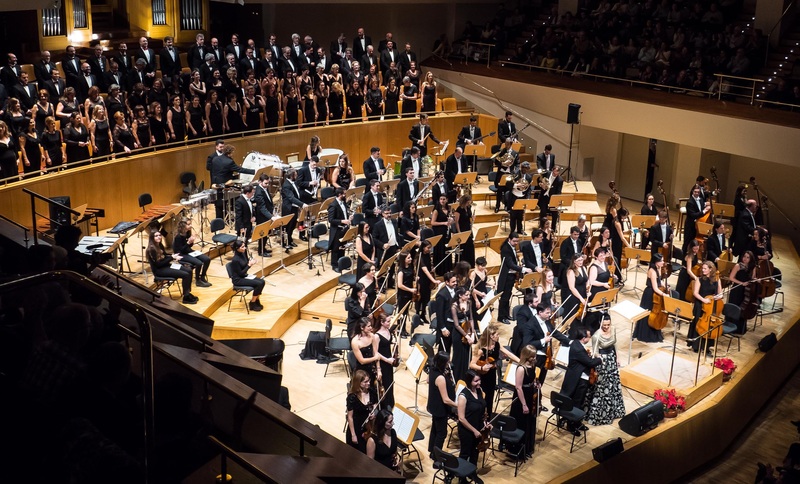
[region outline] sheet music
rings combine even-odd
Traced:
[[[494,288],[491,288],[486,294],[482,300],[482,303],[485,304],[493,297],[494,297]],[[488,309],[487,312],[489,311]]]
[[[503,381],[513,386],[517,385],[516,384],[516,370],[519,365],[515,362],[508,362],[507,369],[503,377]]]
[[[245,279],[249,279],[252,280],[256,278],[256,275],[254,274],[248,274],[245,278]]]
[[[569,345],[564,345],[562,344],[559,348],[556,355],[555,360],[560,364],[564,366],[568,366],[569,360]]]
[[[418,419],[416,417],[403,407],[396,404],[392,411],[394,419],[393,424],[393,428],[396,432],[398,440],[410,444],[412,441],[418,425]]]
[[[459,380],[456,385],[455,392],[456,399],[461,394],[462,390],[466,388],[466,384],[463,380]]]
[[[628,300],[625,300],[613,306],[608,310],[616,313],[629,321],[635,321],[641,318],[649,312],[649,311]]]
[[[411,348],[411,353],[405,361],[407,369],[409,369],[415,377],[419,376],[423,365],[425,361],[425,356],[424,352],[418,344],[415,344],[415,346]]]
[[[170,266],[171,269],[176,270],[180,270],[182,267],[183,266],[179,263],[171,263]]]
[[[189,253],[188,255],[192,257],[196,257],[202,254],[202,251],[198,250],[196,250],[194,251]]]
[[[482,318],[478,322],[479,333],[483,333],[491,323],[492,319],[492,313],[491,308],[484,312]]]

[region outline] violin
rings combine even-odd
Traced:
[[[491,430],[489,421],[487,423],[488,417],[488,413],[485,409],[483,418],[484,422],[484,426],[481,431],[481,436],[480,440],[477,445],[477,449],[479,453],[485,451],[490,448],[491,443],[490,430]]]
[[[648,325],[655,330],[661,330],[668,324],[668,314],[663,311],[664,307],[664,301],[663,296],[654,291],[653,294],[653,304],[650,315],[648,317]],[[658,289],[665,294],[669,294],[669,286],[666,279],[662,279],[663,283]],[[649,275],[647,284],[650,284]]]
[[[477,359],[477,365],[482,369],[477,370],[479,374],[486,374],[493,369],[496,361],[494,357],[490,356],[485,357]],[[482,368],[486,365],[490,365],[493,367],[488,370],[483,370]]]
[[[594,386],[597,382],[598,378],[598,373],[596,369],[597,368],[592,367],[590,368],[589,377],[589,384]],[[592,353],[590,349],[588,347],[586,350],[588,355],[591,357]]]

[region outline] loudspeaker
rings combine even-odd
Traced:
[[[57,229],[61,226],[70,224],[70,213],[58,206],[49,203],[49,218],[52,220],[51,225],[52,228]],[[71,201],[69,196],[59,196],[50,198],[56,202],[71,208]]]
[[[660,401],[653,401],[635,410],[621,419],[619,423],[620,428],[625,432],[634,436],[639,436],[656,427],[660,421],[664,420],[663,405]]]
[[[774,332],[762,338],[758,344],[759,351],[766,352],[773,348],[777,342],[777,338]]]
[[[567,124],[579,124],[579,117],[581,105],[577,104],[571,103],[568,105]]]
[[[598,462],[603,462],[620,453],[624,450],[622,438],[618,438],[609,441],[593,449],[592,450],[593,458]]]

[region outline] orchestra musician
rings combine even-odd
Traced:
[[[430,458],[434,459],[434,448],[443,449],[448,429],[447,420],[457,407],[455,400],[455,381],[450,370],[448,352],[439,352],[434,356],[432,365],[430,366],[427,409],[432,418],[428,449]]]
[[[338,157],[336,166],[333,170],[331,178],[332,184],[335,188],[340,188],[348,189],[354,186],[356,177],[352,165],[351,165],[347,154],[344,153]]]
[[[540,218],[541,224],[547,218],[548,214],[552,213],[553,220],[553,224],[558,224],[560,211],[551,209],[550,204],[551,197],[554,195],[558,195],[562,194],[564,181],[561,175],[561,166],[555,165],[550,172],[548,177],[546,186],[542,186],[543,190],[539,197]]]
[[[230,263],[233,284],[237,286],[249,286],[254,288],[249,306],[249,309],[253,311],[261,311],[263,307],[260,302],[260,296],[265,285],[264,279],[258,277],[248,278],[247,270],[255,264],[255,260],[247,256],[246,251],[246,243],[238,239],[231,244],[234,251],[234,256]]]
[[[591,230],[590,225],[586,223],[587,219],[586,214],[580,214],[577,222],[577,226],[579,229],[579,239],[584,246],[589,242],[590,238]]]
[[[163,237],[160,231],[153,231],[149,238],[148,246],[145,253],[152,272],[155,276],[172,278],[176,280],[180,279],[182,284],[183,298],[183,304],[196,304],[199,299],[191,293],[192,277],[192,269],[180,264],[182,257],[179,253],[168,254],[163,243]],[[180,267],[176,269],[172,269],[172,265],[178,263]]]
[[[434,183],[432,184],[431,193],[431,203],[434,204],[439,200],[442,195],[446,196],[448,203],[455,203],[457,195],[457,190],[447,181],[445,173],[442,171],[438,171],[435,175]]]
[[[607,257],[611,255],[611,251],[603,247],[597,248],[593,253],[594,257],[588,269],[589,278],[588,283],[589,293],[587,298],[590,302],[596,294],[611,288],[612,277],[614,277],[609,270]],[[583,319],[583,325],[589,328],[593,335],[599,329],[602,315],[598,312],[587,312]]]
[[[706,259],[713,261],[716,265],[720,258],[728,249],[728,245],[725,236],[725,225],[719,218],[714,222],[712,234],[706,240]]]
[[[435,235],[442,235],[442,238],[434,248],[434,266],[436,274],[443,274],[451,270],[452,266],[452,261],[451,256],[448,252],[447,246],[452,232],[452,225],[454,221],[452,212],[446,196],[440,195],[438,200],[431,215],[431,225]]]
[[[397,185],[396,194],[396,203],[397,211],[400,211],[420,193],[420,184],[415,173],[415,169],[411,166],[405,167],[403,172],[406,177]]]
[[[569,361],[561,389],[561,393],[572,399],[575,408],[584,408],[585,398],[589,385],[589,370],[596,367],[602,363],[602,359],[598,357],[593,358],[587,353],[585,346],[591,339],[591,333],[588,328],[580,324],[571,329],[573,339],[569,347]],[[581,430],[587,430],[586,425],[570,423],[568,428],[574,435],[579,436]]]
[[[700,240],[694,239],[687,244],[687,249],[675,288],[681,300],[686,300],[686,291],[691,285],[693,289],[694,281],[698,280],[693,270],[697,264],[701,263],[700,254]]]
[[[363,426],[369,417],[373,407],[377,404],[377,400],[370,390],[372,388],[369,374],[363,370],[356,370],[353,374],[348,392],[346,403],[346,415],[347,425],[345,430],[346,434],[346,443],[365,453],[366,451],[366,440],[363,436]]]
[[[383,391],[386,393],[381,404],[386,408],[393,408],[395,404],[394,391],[393,385],[394,379],[394,366],[395,360],[393,348],[398,342],[395,336],[390,330],[392,319],[385,312],[373,314],[372,331],[378,338],[378,353],[380,357],[379,363],[381,370]]]
[[[710,348],[716,341],[705,336],[698,339],[699,334],[696,329],[697,322],[703,313],[703,305],[708,303],[715,299],[721,298],[722,292],[721,282],[717,274],[716,266],[710,261],[704,261],[701,267],[701,276],[695,281],[694,288],[694,318],[690,324],[687,336],[688,339],[687,344],[691,345],[694,352],[698,352],[702,346],[706,347],[708,352],[711,352]]]
[[[546,144],[543,152],[537,155],[536,159],[537,167],[540,173],[543,172],[550,172],[554,170],[556,166],[555,161],[555,155],[551,153],[552,149],[552,145]]]
[[[752,199],[748,199],[745,205],[745,209],[741,211],[738,217],[738,224],[736,228],[734,241],[731,243],[733,255],[739,256],[747,250],[748,250],[752,236],[757,226],[755,216],[758,206],[756,200]]]
[[[661,278],[661,270],[665,262],[660,252],[652,254],[647,274],[647,281],[641,298],[640,307],[650,310],[654,308],[653,295],[656,294],[662,297],[669,297],[670,295],[661,290],[665,282]],[[662,331],[652,328],[649,324],[649,316],[646,316],[636,322],[632,338],[642,342],[663,342],[663,337]]]
[[[502,292],[500,299],[498,311],[498,320],[504,324],[510,324],[510,300],[516,278],[532,271],[531,269],[520,264],[518,259],[519,237],[516,232],[511,232],[506,241],[502,244],[500,253],[501,257],[501,266],[498,281],[497,290]]]
[[[566,284],[562,283],[561,294],[563,318],[567,319],[573,315],[578,309],[580,304],[586,304],[588,276],[584,263],[587,257],[582,253],[577,253],[572,258],[566,273]]]
[[[466,386],[457,397],[458,423],[458,432],[461,448],[460,446],[459,458],[464,459],[476,465],[479,456],[478,446],[482,438],[481,430],[493,428],[486,420],[487,406],[481,388],[481,376],[469,369],[464,376]],[[483,480],[478,477],[477,470],[469,476],[470,481],[479,484],[483,484]]]
[[[517,324],[521,326],[521,348],[531,345],[536,351],[535,366],[539,368],[538,381],[544,385],[548,370],[545,368],[547,345],[551,344],[551,339],[556,339],[563,345],[569,345],[569,338],[560,331],[556,331],[551,321],[552,307],[541,302],[536,306],[536,296],[531,293],[525,296],[525,306],[519,312],[522,318]],[[547,407],[540,410],[546,412]]]
[[[380,207],[384,205],[386,202],[384,195],[380,190],[380,179],[373,179],[368,181],[369,188],[362,198],[362,212],[365,216],[365,220],[372,228],[379,221],[381,212]]]
[[[352,211],[348,209],[346,202],[346,190],[340,187],[335,189],[335,200],[328,207],[328,220],[330,227],[329,246],[331,261],[331,265],[334,271],[339,272],[338,261],[344,254],[344,249],[340,240],[351,225],[351,221]]]
[[[487,262],[486,258],[481,256],[475,260],[475,267],[470,274],[470,286],[472,289],[473,305],[473,317],[476,321],[480,318],[477,312],[484,305],[483,300],[494,287],[493,283],[488,279]]]
[[[383,218],[374,224],[372,233],[378,260],[378,271],[383,263],[394,255],[399,249],[399,245],[398,229],[395,222],[391,217],[391,212],[388,206],[384,205],[381,208]],[[389,288],[394,288],[394,272],[391,268],[388,272],[388,280],[387,284]]]
[[[684,243],[682,248],[685,253],[689,241],[693,239],[697,236],[697,231],[696,224],[697,220],[710,211],[710,205],[706,202],[701,193],[701,186],[695,185],[692,190],[692,195],[686,202],[685,206],[686,210],[685,222],[683,236]]]
[[[269,220],[275,220],[280,218],[276,213],[272,196],[269,191],[271,181],[268,175],[262,173],[259,177],[258,181],[254,186],[254,195],[253,200],[255,208],[256,223],[261,224]],[[268,237],[261,237],[258,241],[258,253],[264,257],[271,257],[272,251],[267,247]]]
[[[640,212],[641,215],[652,216],[656,216],[656,224],[658,221],[658,210],[654,203],[655,199],[653,193],[648,193],[646,196],[646,200],[641,209]],[[646,250],[650,242],[649,230],[646,229],[642,231],[640,248],[643,250]]]
[[[411,301],[417,289],[413,286],[415,282],[413,259],[412,255],[408,252],[400,252],[398,257],[396,282],[397,292],[397,303],[396,308],[398,315],[403,321],[401,331],[401,337],[406,338],[410,336],[406,328],[406,322],[408,318],[403,316],[408,314],[407,304]],[[406,307],[405,313],[399,313]]]
[[[523,263],[524,267],[528,268],[533,272],[542,273],[545,268],[550,266],[551,262],[548,256],[549,251],[545,246],[543,242],[544,238],[544,231],[540,229],[536,229],[532,234],[532,240],[521,243],[521,249],[523,256]]]
[[[745,293],[748,286],[752,284],[750,281],[757,278],[756,271],[757,268],[755,255],[750,251],[746,251],[741,257],[739,261],[731,270],[729,277],[730,282],[737,285],[729,291],[728,303],[741,307],[745,299]],[[736,323],[737,329],[736,334],[745,334],[747,330],[747,320],[743,311],[739,319]],[[756,297],[756,294],[751,294],[750,297]]]
[[[504,119],[498,121],[498,126],[497,130],[498,134],[498,139],[501,144],[505,143],[508,139],[515,140],[517,136],[517,132],[515,124],[512,120],[513,113],[510,111],[506,111]]]
[[[506,201],[505,196],[508,190],[507,183],[512,180],[519,167],[519,153],[512,148],[513,138],[508,138],[505,142],[502,149],[495,156],[496,173],[495,178],[495,185],[497,189],[496,196],[495,214],[499,212],[501,200]],[[508,208],[507,202],[506,207]]]
[[[438,144],[442,143],[433,133],[428,123],[428,114],[422,113],[419,117],[419,123],[412,126],[408,137],[415,146],[419,148],[419,156],[423,158],[427,155],[427,140],[429,138]]]
[[[474,242],[472,234],[473,208],[472,199],[470,195],[462,195],[458,201],[458,205],[454,211],[455,225],[455,233],[468,232],[470,233],[466,241],[462,241],[460,245],[461,251],[460,260],[467,262],[471,267],[475,262],[475,253]]]
[[[484,392],[486,404],[489,409],[493,408],[495,391],[497,385],[498,375],[501,364],[501,353],[504,359],[509,359],[515,362],[519,363],[519,358],[514,354],[503,346],[499,344],[500,333],[499,328],[496,323],[492,323],[484,330],[479,339],[479,343],[473,347],[472,359],[469,364],[469,368],[481,375],[481,386]]]
[[[452,341],[452,359],[453,373],[454,377],[457,381],[463,378],[464,374],[469,368],[469,364],[471,357],[471,345],[477,341],[474,322],[470,305],[471,291],[464,287],[458,287],[455,291],[455,296],[452,301],[450,311],[452,315],[454,331]],[[463,326],[467,326],[466,331]]]
[[[466,156],[463,155],[463,149],[457,145],[453,153],[445,160],[445,178],[451,186],[454,184],[455,177],[459,174],[469,172]]]
[[[736,188],[733,201],[734,209],[734,213],[730,220],[731,228],[730,242],[732,247],[735,240],[738,229],[738,224],[740,216],[746,208],[747,202],[747,185],[741,184]]]
[[[420,178],[421,174],[421,167],[420,148],[417,146],[412,146],[409,151],[407,156],[402,159],[401,166],[401,173],[406,175],[408,168],[413,168],[414,177],[412,178],[416,179]]]
[[[570,228],[570,237],[562,242],[559,247],[560,265],[560,270],[558,276],[559,281],[563,282],[567,266],[574,255],[582,252],[584,244],[580,237],[580,229],[577,225]]]
[[[452,318],[451,308],[452,302],[455,298],[455,288],[457,284],[457,277],[452,271],[444,274],[444,283],[437,292],[435,299],[435,308],[437,325],[437,344],[439,344],[439,350],[449,356],[452,343],[453,328],[454,322]]]
[[[368,181],[368,186],[370,180],[376,180],[380,181],[382,176],[387,172],[384,163],[384,161],[381,157],[381,148],[375,146],[370,149],[370,157],[363,162],[363,172]],[[370,188],[366,188],[365,192]]]
[[[372,227],[367,223],[363,221],[359,223],[357,230],[357,236],[355,240],[356,270],[357,279],[359,279],[365,274],[364,270],[365,264],[374,264],[376,260],[375,255],[376,251],[373,239],[370,233]]]
[[[293,240],[293,232],[297,224],[297,219],[301,209],[308,207],[301,199],[301,195],[296,182],[297,176],[297,172],[293,167],[286,171],[285,179],[281,191],[281,214],[286,215],[293,214],[291,221],[285,226],[286,236],[283,246],[287,251],[297,246]]]
[[[517,200],[530,198],[531,187],[533,178],[529,171],[530,167],[530,163],[526,161],[521,163],[520,170],[515,176],[512,182],[508,183],[506,187],[508,191],[506,196],[508,197],[509,217],[510,230],[518,232],[521,235],[527,235],[524,230],[524,210],[515,210],[514,206]]]
[[[378,352],[379,337],[374,334],[370,318],[363,317],[357,320],[355,328],[355,333],[350,342],[351,350],[356,361],[354,371],[362,370],[369,374],[370,378],[373,382],[382,381],[382,372],[379,363],[382,357]],[[376,391],[374,394],[379,397]]]
[[[241,195],[236,199],[235,206],[235,230],[238,237],[243,235],[246,243],[250,241],[254,224],[256,220],[255,214],[255,210],[252,204],[254,193],[253,186],[248,184],[242,187]]]
[[[671,246],[671,258],[683,259],[683,251],[675,247],[673,243],[674,236],[673,229],[668,222],[668,214],[667,209],[659,209],[657,222],[650,229],[650,233],[651,253],[655,254],[664,247]],[[664,263],[670,264],[669,260]]]
[[[458,147],[463,148],[468,145],[478,144],[483,145],[481,140],[482,136],[481,128],[477,124],[478,119],[476,115],[471,115],[469,121],[469,125],[462,128],[458,135],[456,145]]]
[[[429,324],[426,310],[430,301],[432,289],[436,287],[438,283],[432,271],[432,256],[433,248],[429,240],[423,240],[420,245],[420,250],[418,256],[422,258],[418,263],[418,269],[417,274],[418,282],[419,298],[415,304],[415,311],[419,318],[421,324]],[[412,326],[411,333],[416,328]]]
[[[297,181],[296,179],[297,186],[301,189],[300,193],[300,197],[303,202],[307,204],[311,204],[318,201],[318,194],[323,176],[322,169],[318,167],[319,158],[313,155],[307,165],[305,163],[298,171]]]
[[[377,413],[374,420],[373,431],[366,443],[366,455],[370,458],[397,472],[400,472],[399,463],[396,458],[398,445],[398,440],[396,432],[393,428],[393,413],[389,410],[385,408]]]
[[[375,302],[377,298],[378,284],[376,274],[377,271],[374,263],[364,263],[361,269],[363,276],[359,278],[357,282],[363,286],[366,294],[366,308],[371,308],[375,307]],[[348,321],[350,317],[348,312]]]
[[[200,253],[194,256],[190,255],[194,250],[192,247],[197,241],[197,237],[192,234],[191,219],[182,219],[178,224],[177,230],[173,242],[173,252],[182,255],[182,261],[193,266],[195,271],[195,285],[198,287],[209,287],[212,285],[207,278],[207,273],[211,259],[206,254]]]
[[[536,425],[539,412],[547,410],[539,405],[540,401],[538,397],[541,390],[537,384],[536,365],[536,349],[530,345],[526,345],[522,348],[518,366],[515,372],[515,398],[511,405],[510,414],[515,420],[519,429],[524,430],[524,438],[523,443],[526,457],[530,457],[534,451],[536,432]]]
[[[211,163],[211,183],[218,188],[218,196],[215,203],[216,213],[216,218],[223,218],[223,202],[224,198],[220,192],[227,182],[232,179],[234,173],[255,174],[254,169],[245,168],[238,165],[234,162],[231,156],[235,149],[234,145],[225,144],[221,149],[221,154],[214,157]]]

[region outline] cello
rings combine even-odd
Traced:
[[[708,303],[703,303],[702,308],[702,314],[696,324],[696,330],[699,335],[703,335],[703,339],[711,339],[715,340],[721,336],[724,316],[722,314],[724,304],[723,300],[716,295],[709,296],[710,300]]]
[[[665,280],[669,277],[672,271],[671,263],[672,255],[672,242],[676,228],[672,223],[672,233],[668,242],[663,245],[658,251],[661,255],[664,261],[661,271],[661,278]],[[663,187],[663,180],[659,180],[657,186],[662,197],[665,209],[668,205],[665,191]],[[669,223],[669,209],[666,210],[667,218],[666,222]]]

